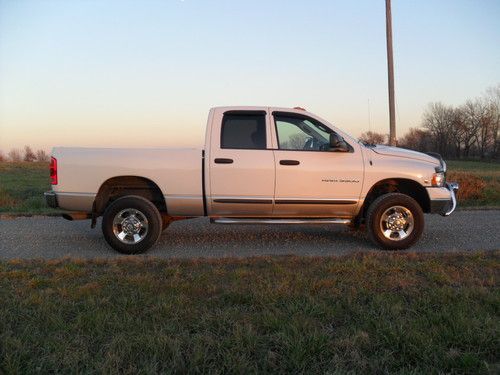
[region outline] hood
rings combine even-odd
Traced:
[[[428,162],[436,165],[440,165],[440,161],[436,158],[431,156],[424,153],[419,152],[407,149],[382,145],[377,145],[371,149],[378,154],[388,156],[400,157]]]

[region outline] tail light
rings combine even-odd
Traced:
[[[50,177],[51,183],[52,185],[56,185],[58,184],[57,169],[57,159],[53,157],[51,157],[50,168]]]

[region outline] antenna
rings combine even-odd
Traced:
[[[368,121],[369,129],[367,130],[371,131],[371,115],[370,104],[370,100],[368,97]]]

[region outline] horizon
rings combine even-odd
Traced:
[[[18,1],[0,0],[0,150],[22,149],[25,145],[48,151],[55,146],[108,147],[199,147],[203,145],[208,108],[229,105],[257,105],[281,107],[303,107],[356,137],[369,130],[385,134],[389,131],[385,31],[385,2],[366,0],[354,3],[335,1],[295,1],[199,2],[193,0],[147,1]],[[500,83],[500,1],[489,0],[479,3],[468,0],[435,2],[428,0],[415,3],[395,0],[392,5],[394,42],[397,137],[401,137],[411,127],[419,126],[426,106],[433,101],[456,106],[482,95],[486,89]]]

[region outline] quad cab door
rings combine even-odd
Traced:
[[[272,215],[275,178],[275,166],[273,150],[271,148],[270,121],[267,108],[260,108],[245,110],[236,110],[217,108],[213,114],[211,132],[209,139],[210,145],[209,153],[205,156],[208,169],[207,205],[210,216],[242,217],[268,217]]]
[[[330,147],[330,134],[335,132],[332,128],[316,119],[301,113],[272,111],[273,124],[272,128],[275,141],[276,184],[273,217],[352,217],[356,211],[362,186],[364,167],[362,153],[359,144],[352,142],[348,143],[348,152],[333,151]]]

